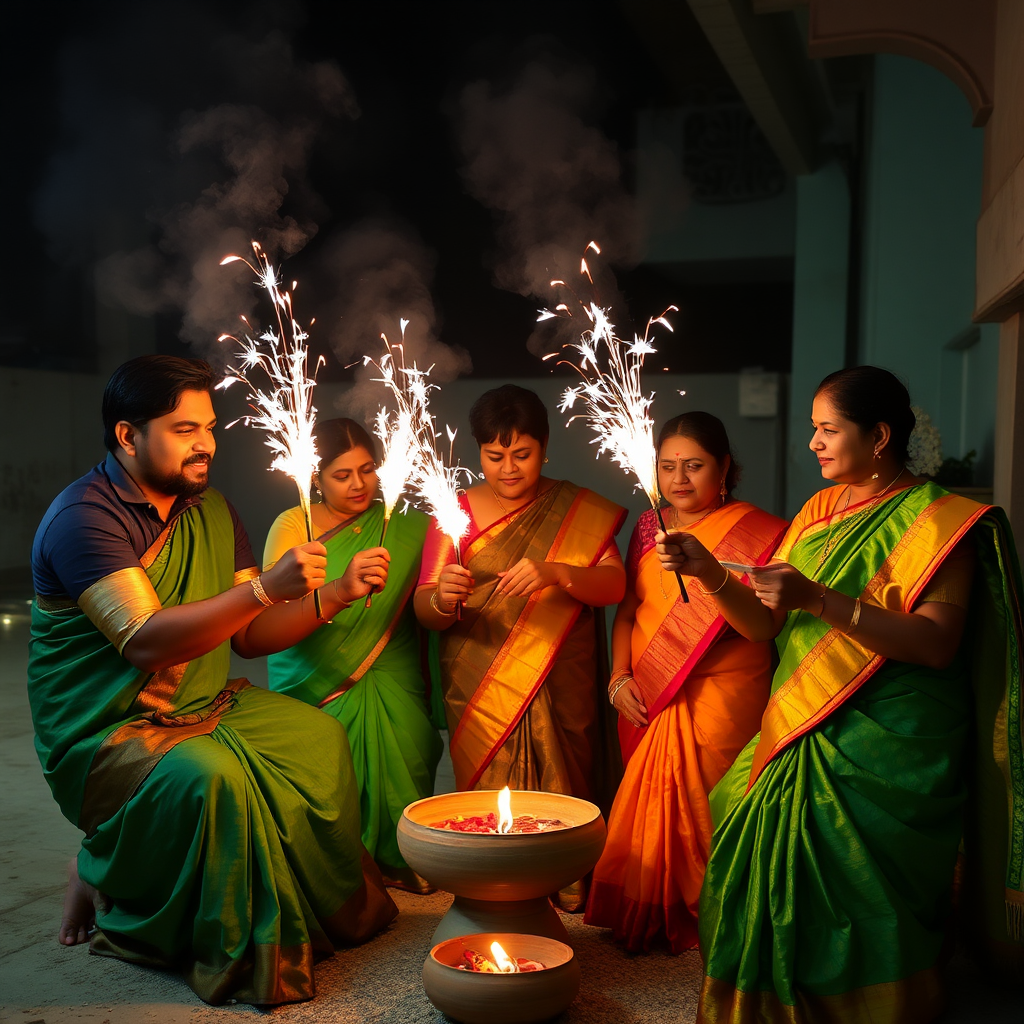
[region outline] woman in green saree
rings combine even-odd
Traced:
[[[659,536],[664,567],[702,578],[729,622],[750,640],[776,636],[780,659],[761,729],[710,796],[715,832],[699,908],[699,936],[705,971],[698,1022],[861,1022],[903,1024],[932,1021],[942,1010],[942,994],[937,967],[951,921],[954,872],[963,840],[966,905],[984,938],[989,960],[1021,964],[1024,899],[1024,756],[1021,745],[1020,572],[1004,514],[913,477],[905,466],[914,417],[904,385],[885,370],[859,366],[826,377],[814,398],[812,448],[831,487],[811,498],[794,520],[773,562],[751,572],[752,589],[743,586],[690,535]]]
[[[359,601],[287,649],[268,657],[269,687],[319,707],[342,723],[348,736],[359,790],[363,843],[379,867],[388,885],[414,892],[432,892],[431,887],[405,864],[397,846],[396,827],[405,805],[433,793],[434,776],[443,745],[431,715],[427,688],[420,666],[419,638],[409,599],[418,574],[423,543],[429,520],[423,513],[410,509],[389,519],[383,543],[390,555],[388,587],[365,604]],[[314,531],[327,550],[328,575],[380,542],[384,529],[384,508],[378,497],[374,443],[363,427],[349,418],[321,421],[316,428],[317,448],[322,460],[315,481],[321,501],[312,505]],[[264,554],[265,570],[306,534],[303,512],[297,507],[280,514],[269,532]],[[441,716],[439,697],[435,715]]]

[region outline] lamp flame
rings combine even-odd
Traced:
[[[509,787],[507,785],[498,793],[498,803],[499,815],[498,834],[508,834],[512,829],[514,821],[511,811],[511,796]]]
[[[515,960],[506,953],[501,944],[496,941],[491,944],[490,949],[492,958],[500,973],[519,973],[520,969]],[[505,791],[507,794],[507,786]]]

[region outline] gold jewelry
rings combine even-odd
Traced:
[[[825,608],[825,600],[828,588],[824,586],[819,596],[821,604],[816,617],[820,619],[823,616]]]
[[[440,608],[437,599],[437,592],[436,589],[431,594],[429,601],[429,605],[434,611],[443,616],[451,616],[456,614],[456,608],[454,608],[450,611],[445,611]]]
[[[854,603],[854,607],[850,622],[846,630],[844,631],[847,636],[851,635],[859,625],[862,607],[861,601],[858,597]]]
[[[732,575],[729,569],[722,566],[725,571],[725,577],[722,583],[719,587],[712,591],[707,590],[702,583],[698,578],[698,585],[705,595],[712,596],[722,591],[728,582]]]
[[[262,584],[260,574],[250,580],[251,587],[254,595],[260,603],[266,607],[272,606],[275,602],[269,598]]]
[[[609,693],[609,702],[613,707],[615,697],[620,689],[629,681],[633,678],[630,674],[624,674],[616,678],[610,686]]]
[[[881,499],[903,474],[907,470],[905,465],[891,482],[868,501],[867,506],[847,518],[846,513],[849,506],[852,490],[851,485],[847,485],[846,499],[838,520],[831,521],[824,546],[818,560],[818,568],[821,568],[838,543],[847,535],[863,516],[872,511],[881,503]]]

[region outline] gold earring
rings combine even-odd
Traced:
[[[549,461],[548,456],[547,458],[546,455],[543,461],[546,465]]]
[[[721,482],[720,491],[720,504],[724,504],[727,498],[728,494],[725,483],[725,478],[723,477]]]
[[[880,459],[880,450],[875,448],[873,456],[875,460]],[[878,479],[879,474],[876,470],[871,476],[871,479],[874,480]]]

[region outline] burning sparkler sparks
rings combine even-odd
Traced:
[[[309,540],[313,539],[309,489],[319,459],[313,434],[317,412],[312,402],[316,372],[325,360],[321,357],[310,376],[308,370],[308,334],[293,317],[291,292],[282,290],[276,271],[258,242],[252,241],[256,265],[239,255],[230,255],[221,260],[221,265],[242,261],[252,271],[271,299],[277,324],[255,337],[248,332],[240,339],[228,334],[220,335],[219,341],[234,341],[239,348],[240,367],[229,368],[228,375],[216,386],[220,390],[240,382],[248,388],[247,400],[254,412],[240,418],[247,424],[266,431],[266,445],[275,453],[269,469],[282,471],[296,482]],[[269,388],[261,388],[252,383],[248,374],[257,369],[261,370],[269,382]],[[318,618],[322,615],[319,594],[314,590],[314,601]],[[248,321],[242,316],[243,321],[251,331]]]
[[[578,353],[576,360],[562,359],[578,371],[583,382],[563,392],[560,412],[573,410],[577,401],[582,401],[584,411],[569,417],[567,425],[580,418],[584,419],[596,434],[590,443],[597,444],[597,457],[608,452],[623,471],[637,476],[637,486],[644,491],[657,515],[662,530],[667,532],[660,508],[661,497],[658,485],[656,454],[650,409],[655,395],[644,395],[640,381],[645,357],[656,352],[649,339],[656,324],[672,331],[667,314],[678,310],[674,305],[648,321],[643,336],[635,335],[632,344],[618,338],[607,310],[596,302],[582,300],[564,281],[556,280],[551,285],[569,290],[581,312],[580,321],[582,328],[579,342],[563,346]],[[559,317],[576,318],[568,303],[561,302],[552,309],[540,310],[538,321]],[[594,284],[585,254],[581,262],[581,274]],[[677,574],[681,596],[685,602],[688,598],[681,575]],[[600,254],[600,248],[592,241],[586,248]]]
[[[470,518],[458,502],[459,478],[464,474],[471,479],[471,472],[453,461],[454,431],[445,426],[449,442],[449,456],[447,463],[438,450],[435,422],[429,410],[429,394],[438,387],[428,381],[432,367],[425,370],[406,364],[404,350],[405,329],[409,321],[402,319],[402,343],[392,346],[382,333],[386,351],[379,361],[364,355],[364,365],[374,366],[381,374],[376,379],[391,391],[395,406],[395,412],[379,411],[375,421],[375,432],[381,441],[385,456],[377,475],[385,504],[385,527],[391,511],[407,484],[411,481],[440,528],[452,541],[458,562],[460,542],[469,530]]]

